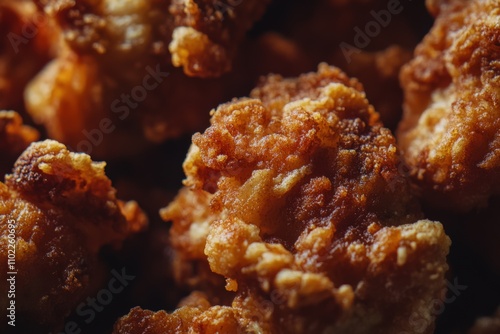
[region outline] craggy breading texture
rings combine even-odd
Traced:
[[[29,145],[31,143],[39,139],[39,134],[37,130],[27,125],[23,125],[22,120],[18,113],[11,111],[0,111],[0,175],[3,175],[11,171],[14,163],[19,156]]]
[[[486,206],[490,197],[500,194],[500,94],[500,0],[481,0],[464,1],[429,1],[430,11],[438,14],[433,28],[416,50],[414,59],[402,69],[401,82],[405,92],[404,116],[398,130],[398,140],[406,162],[409,166],[411,177],[421,190],[423,200],[434,207],[460,212]]]
[[[214,77],[229,69],[237,46],[244,33],[265,8],[264,2],[249,0],[233,8],[227,4],[221,7],[222,1],[214,4],[187,1],[171,3],[167,0],[136,0],[128,1],[106,0],[95,1],[85,0],[39,0],[37,5],[45,14],[46,20],[58,28],[55,33],[61,40],[56,57],[31,81],[25,92],[26,109],[36,122],[45,126],[50,137],[64,143],[76,151],[84,152],[100,158],[129,155],[142,149],[150,142],[159,142],[206,128],[209,118],[206,111],[235,93],[235,89],[243,79],[238,76],[218,80],[210,79],[190,78],[172,63],[171,56],[179,60],[199,77]],[[207,48],[224,50],[224,55],[217,64],[213,63]],[[193,40],[193,30],[207,45],[201,45],[202,41]],[[181,36],[181,30],[189,32]]]
[[[38,0],[39,5],[62,26],[64,38],[77,53],[88,52],[107,57],[109,60],[124,59],[134,60],[146,53],[159,54],[168,59],[174,66],[183,68],[185,74],[198,77],[217,77],[230,70],[235,53],[245,34],[263,14],[270,0],[226,0],[222,1],[206,0],[199,1],[189,0],[135,0],[131,1],[107,0],[94,1],[84,0]]]
[[[122,202],[116,199],[110,180],[104,174],[105,163],[92,162],[88,155],[69,152],[64,145],[51,140],[31,144],[16,162],[13,173],[5,177],[5,183],[0,183],[0,250],[0,268],[1,272],[16,271],[16,318],[19,326],[36,326],[37,330],[54,328],[62,324],[63,319],[87,296],[97,287],[105,276],[105,268],[98,257],[99,250],[106,245],[118,246],[126,237],[142,229],[147,223],[146,218],[135,202]],[[16,252],[14,270],[7,268],[9,224],[14,224],[15,246]],[[4,319],[8,301],[6,293],[0,297]],[[8,290],[4,279],[0,284],[2,291]]]
[[[236,293],[230,308],[197,304],[182,308],[170,315],[160,312],[155,314],[136,309],[117,323],[114,333],[161,333],[160,329],[173,331],[180,318],[190,319],[185,325],[194,333],[205,333],[204,326],[218,326],[219,333],[250,332],[273,333],[398,333],[413,330],[411,318],[419,320],[425,333],[433,332],[432,300],[443,297],[447,255],[450,242],[439,223],[422,220],[406,180],[398,169],[399,159],[394,137],[378,120],[378,115],[366,99],[360,84],[335,68],[322,64],[316,73],[305,74],[293,80],[271,75],[252,91],[251,98],[236,99],[212,111],[211,126],[202,134],[196,134],[184,165],[187,187],[170,206],[162,211],[163,219],[173,221],[171,242],[184,261],[207,261],[212,271],[226,278],[226,290]]]
[[[183,67],[185,73],[190,76],[207,77],[217,77],[230,70],[232,61],[237,49],[245,34],[252,26],[254,22],[262,16],[270,0],[225,0],[221,1],[207,0],[196,1],[192,0],[172,0],[170,11],[174,19],[174,29],[172,35],[172,39],[169,45],[169,50],[172,55],[172,62],[174,66]]]
[[[25,92],[26,108],[36,122],[45,126],[49,136],[68,145],[74,150],[105,158],[115,155],[123,155],[138,151],[146,145],[141,127],[136,124],[146,123],[147,113],[163,111],[157,99],[163,92],[164,82],[169,72],[157,56],[167,47],[162,44],[161,23],[164,19],[167,8],[164,3],[156,1],[49,1],[39,1],[39,6],[44,12],[47,20],[60,29],[61,41],[57,55],[30,83]],[[192,126],[182,118],[176,134]],[[174,125],[176,118],[166,114],[163,121]],[[174,134],[164,129],[162,139]]]
[[[128,72],[123,65],[129,63],[134,62],[148,54],[164,54],[166,50],[165,40],[168,32],[167,25],[168,0],[148,0],[144,1],[134,0],[128,1],[106,0],[37,0],[38,5],[45,13],[48,19],[53,21],[61,30],[61,35],[66,45],[79,55],[91,55],[115,70],[116,74]]]

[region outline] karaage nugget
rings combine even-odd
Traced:
[[[141,0],[123,2],[114,0],[94,1],[49,1],[39,2],[50,22],[59,27],[63,42],[58,50],[58,56],[32,80],[25,93],[25,101],[28,111],[37,122],[45,126],[50,137],[62,142],[77,151],[83,151],[95,157],[104,157],[129,155],[147,146],[149,141],[158,142],[203,129],[209,124],[207,111],[236,93],[233,87],[240,77],[233,76],[230,81],[187,77],[182,70],[174,67],[171,62],[168,47],[175,18],[169,11],[169,1]],[[228,9],[224,16],[231,15],[232,11]],[[237,8],[247,8],[243,4]]]
[[[14,163],[22,152],[33,142],[39,139],[39,134],[37,130],[27,125],[23,125],[22,120],[18,113],[11,111],[0,111],[0,175],[4,175],[11,171]]]
[[[79,53],[91,51],[102,56],[108,57],[110,61],[136,60],[146,53],[159,54],[175,66],[183,68],[185,75],[201,77],[217,77],[230,70],[233,57],[246,32],[252,27],[253,23],[263,15],[269,0],[227,0],[221,1],[205,0],[201,1],[185,0],[135,0],[131,1],[107,0],[94,1],[84,0],[45,0],[37,0],[50,16],[54,17],[62,27],[65,40]]]
[[[92,162],[88,155],[69,152],[63,144],[50,140],[31,144],[16,162],[12,174],[5,176],[5,183],[0,183],[0,250],[0,270],[5,273],[14,271],[16,284],[16,328],[35,326],[37,330],[54,328],[62,324],[63,320],[81,300],[98,287],[105,275],[104,263],[99,260],[98,253],[104,245],[118,246],[126,237],[142,229],[148,221],[135,202],[122,202],[116,199],[110,180],[104,174],[105,163]],[[2,317],[6,318],[8,300],[6,293],[0,297]],[[7,281],[1,280],[0,289],[7,291]],[[13,251],[15,255],[15,261],[7,265]],[[15,247],[9,239],[15,240]]]
[[[244,332],[286,333],[327,332],[354,333],[398,333],[406,330],[411,332],[417,319],[422,332],[430,333],[433,327],[432,303],[443,296],[445,289],[446,256],[450,242],[440,223],[423,220],[404,176],[398,169],[400,162],[394,139],[390,131],[381,125],[378,115],[366,99],[360,84],[335,68],[322,64],[316,73],[305,74],[296,79],[286,79],[272,74],[252,91],[249,98],[236,99],[212,111],[211,126],[202,134],[196,134],[184,165],[187,178],[184,184],[194,190],[183,190],[176,201],[162,212],[163,219],[173,221],[171,241],[179,255],[187,260],[201,261],[206,257],[212,271],[226,278],[226,289],[236,294],[231,306],[238,315],[236,319]]]
[[[146,98],[140,104],[131,97],[132,86],[116,79],[93,58],[88,56],[80,56],[68,50],[52,61],[29,83],[25,92],[25,100],[26,108],[34,121],[45,126],[49,137],[62,142],[73,150],[87,153],[93,157],[110,158],[115,156],[131,154],[138,151],[147,145],[141,126],[136,126],[140,121],[140,107],[147,103]],[[144,76],[149,75],[148,68],[154,72],[154,68],[146,67],[136,71]]]
[[[122,318],[115,324],[113,333],[122,334],[148,334],[171,333],[204,333],[235,334],[244,333],[238,322],[238,312],[231,307],[225,306],[212,306],[204,294],[195,292],[188,297],[181,303],[181,307],[171,314],[169,314],[164,311],[154,312],[137,307],[132,309],[128,315]]]
[[[401,81],[405,94],[403,119],[399,126],[397,138],[412,179],[421,191],[421,197],[427,204],[436,208],[460,212],[469,211],[474,208],[486,206],[491,196],[500,194],[500,97],[500,69],[498,61],[500,57],[500,0],[478,0],[466,1],[454,0],[441,2],[430,2],[432,11],[438,13],[434,27],[416,49],[414,59],[402,68]]]
[[[254,22],[262,16],[270,0],[225,0],[221,1],[205,0],[200,1],[188,0],[172,0],[170,11],[174,19],[174,29],[172,35],[172,39],[169,45],[169,50],[172,55],[172,62],[174,66],[182,66],[186,74],[190,76],[207,77],[217,77],[231,69],[232,60],[241,41]]]

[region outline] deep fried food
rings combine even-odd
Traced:
[[[172,54],[172,62],[174,66],[182,66],[186,75],[204,77],[217,77],[231,69],[231,62],[239,45],[245,34],[251,27],[255,21],[261,17],[270,0],[227,0],[221,1],[205,0],[201,1],[187,0],[172,0],[170,11],[174,18],[175,29],[173,31],[169,49]]]
[[[238,323],[238,313],[230,307],[224,306],[217,306],[211,307],[211,305],[204,295],[200,293],[194,293],[185,300],[180,308],[171,314],[168,314],[164,311],[154,312],[142,309],[137,307],[131,310],[129,314],[118,321],[115,325],[115,329],[114,333],[127,334],[147,334],[170,333],[211,333],[230,334],[243,333],[242,328]]]
[[[182,259],[198,262],[206,258],[212,271],[226,277],[226,289],[236,294],[231,306],[242,331],[299,333],[329,331],[350,333],[373,332],[394,333],[412,329],[408,318],[417,316],[425,321],[425,330],[429,332],[433,329],[432,301],[443,293],[449,240],[439,223],[423,220],[411,194],[406,180],[398,170],[399,160],[394,139],[389,130],[382,127],[374,110],[368,103],[359,83],[336,69],[323,64],[316,73],[305,74],[296,79],[284,79],[279,76],[270,76],[246,98],[231,101],[212,112],[211,126],[202,134],[196,134],[184,166],[187,177],[185,184],[194,190],[183,190],[176,201],[161,213],[164,219],[174,221],[170,239]],[[170,317],[151,315],[150,323],[163,322],[164,328],[171,328]],[[205,311],[207,315],[214,311],[212,307]]]
[[[498,61],[500,57],[500,2],[496,0],[478,1],[457,1],[431,2],[432,11],[439,14],[431,31],[417,48],[414,59],[402,69],[401,80],[405,92],[404,117],[398,129],[398,139],[413,180],[421,188],[423,200],[432,206],[455,211],[466,211],[486,205],[491,196],[500,194],[500,112],[498,106],[500,102],[500,69]]]
[[[147,60],[142,58],[150,54],[161,54],[166,52],[165,42],[168,4],[168,0],[133,0],[129,1],[105,0],[94,1],[86,0],[35,0],[45,12],[48,20],[53,21],[61,30],[62,37],[66,45],[79,55],[91,55],[98,58],[99,62],[105,62],[108,67],[114,69],[117,75],[121,73],[125,77],[134,73],[127,67],[122,65]]]
[[[230,70],[235,53],[245,34],[252,26],[254,22],[262,16],[270,0],[232,0],[224,1],[162,0],[132,1],[122,2],[115,0],[90,1],[86,0],[65,0],[61,1],[51,0],[46,1],[38,0],[42,7],[62,26],[65,39],[72,48],[79,53],[90,53],[107,58],[111,66],[123,60],[136,61],[148,53],[160,55],[177,67],[182,67],[186,75],[201,77],[217,77]]]
[[[5,184],[0,182],[1,254],[0,268],[3,272],[14,271],[7,264],[8,234],[14,234],[16,244],[15,268],[16,274],[16,310],[18,319],[22,319],[19,327],[36,325],[37,330],[58,326],[74,307],[98,285],[103,277],[103,265],[97,256],[100,249],[106,245],[118,245],[128,236],[142,229],[146,223],[146,218],[135,202],[122,202],[116,199],[110,180],[104,174],[105,163],[93,163],[88,155],[71,153],[61,143],[47,140],[32,144],[17,160],[12,174],[5,177]],[[4,319],[8,301],[4,293],[0,298]],[[7,292],[6,281],[2,280],[0,288]],[[8,223],[15,226],[8,228]]]
[[[251,23],[246,19],[237,18],[242,27],[234,31],[228,28],[236,28],[235,11],[250,9],[247,5],[256,1],[248,1],[222,14],[223,22],[218,22],[219,16],[211,23],[202,24],[193,18],[191,13],[187,16],[179,12],[185,4],[178,3],[169,5],[169,1],[141,0],[122,2],[114,0],[97,1],[50,1],[39,1],[49,21],[58,27],[64,42],[58,49],[58,55],[30,84],[25,93],[26,108],[36,121],[47,127],[49,136],[62,142],[74,149],[107,159],[111,156],[132,154],[145,147],[148,141],[158,142],[204,129],[208,124],[207,110],[237,93],[233,87],[235,80],[242,81],[240,76],[232,76],[229,81],[222,80],[190,78],[172,65],[168,48],[175,24],[184,25],[193,24],[201,31],[211,36],[221,29],[227,32],[223,41],[215,40],[228,50],[223,66],[229,66],[235,47],[232,43],[235,38],[240,39],[241,29]],[[205,73],[201,65],[191,64],[202,60],[198,55],[188,55],[190,70],[197,70],[200,76],[213,76]],[[192,48],[180,37],[176,42],[179,48]],[[177,56],[186,55],[184,51],[177,50]],[[253,79],[257,74],[251,73]]]
[[[14,163],[18,157],[29,145],[31,143],[35,141],[39,138],[39,134],[37,130],[29,126],[22,124],[22,120],[18,113],[11,111],[0,111],[0,175],[3,175],[11,171]]]
[[[58,49],[57,57],[32,80],[25,93],[26,107],[35,120],[47,128],[49,136],[64,143],[73,149],[107,159],[111,156],[131,154],[146,146],[142,129],[136,124],[147,123],[141,115],[153,109],[154,113],[164,111],[160,104],[152,104],[167,76],[169,71],[155,57],[162,49],[161,43],[160,22],[164,19],[162,3],[155,1],[102,1],[98,3],[87,1],[41,1],[40,7],[45,11],[47,21],[58,27],[63,41]],[[188,116],[179,121],[177,133],[189,129]],[[165,130],[162,139],[172,134]],[[152,131],[149,127],[143,131],[148,135]],[[166,119],[174,118],[167,112]]]
[[[74,150],[90,154],[94,157],[104,157],[109,158],[113,156],[129,154],[137,151],[146,145],[141,128],[132,124],[138,121],[139,116],[133,106],[138,107],[137,103],[130,106],[120,100],[121,91],[130,94],[131,88],[126,84],[119,85],[115,78],[111,77],[93,58],[86,56],[80,56],[68,51],[52,61],[31,81],[26,90],[25,97],[26,108],[35,121],[45,126],[50,137],[62,142]],[[148,73],[146,69],[140,71],[144,76]]]

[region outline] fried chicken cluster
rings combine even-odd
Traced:
[[[421,191],[423,200],[431,206],[448,210],[462,212],[479,207],[485,207],[491,197],[500,194],[500,112],[498,106],[500,102],[500,70],[498,61],[500,57],[500,2],[496,0],[480,0],[466,1],[455,0],[451,1],[429,1],[429,8],[437,17],[433,28],[416,49],[414,59],[402,69],[401,80],[405,92],[404,115],[398,131],[398,140],[412,179]]]
[[[92,162],[88,155],[69,152],[64,145],[50,139],[31,144],[21,155],[15,164],[13,172],[5,177],[5,183],[0,183],[0,269],[3,273],[16,271],[16,309],[19,327],[39,331],[43,329],[48,330],[60,326],[65,317],[86,297],[97,288],[106,276],[104,263],[97,255],[105,245],[117,246],[129,236],[145,227],[147,219],[135,202],[124,202],[117,200],[110,181],[104,173],[105,163]],[[15,238],[15,269],[7,267],[9,255],[9,233]],[[4,320],[9,301],[6,294],[1,294],[0,303]],[[6,279],[1,281],[0,286],[1,291],[8,291]]]
[[[411,329],[410,317],[416,315],[426,323],[424,330],[431,333],[433,326],[432,301],[443,293],[447,254],[450,242],[439,223],[423,220],[405,179],[398,170],[399,159],[393,135],[382,126],[375,111],[365,98],[361,84],[335,68],[322,64],[316,73],[305,74],[293,80],[271,75],[246,97],[222,105],[212,112],[211,126],[202,134],[196,134],[184,165],[187,187],[170,206],[162,211],[164,220],[172,220],[171,241],[183,265],[192,265],[195,269],[187,272],[182,266],[179,278],[189,274],[194,285],[207,279],[207,262],[213,274],[224,276],[226,290],[234,292],[234,298],[229,306],[211,305],[198,295],[171,315],[161,312],[155,314],[137,309],[117,323],[115,333],[160,333],[184,324],[186,331],[232,333],[238,332],[293,333],[341,332],[392,333]],[[145,317],[138,325],[137,317]]]
[[[0,0],[0,111],[0,121],[0,207],[0,272],[16,272],[16,328],[1,324],[0,332],[58,333],[79,316],[80,305],[104,290],[112,268],[130,269],[135,278],[126,291],[115,294],[97,316],[72,332],[127,334],[202,333],[394,333],[497,333],[499,314],[488,317],[500,303],[498,245],[500,202],[500,0],[313,0]],[[12,298],[2,292],[0,302],[4,319]],[[0,290],[7,291],[12,285],[3,279]]]

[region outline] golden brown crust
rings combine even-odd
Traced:
[[[500,193],[500,121],[498,110],[500,99],[498,78],[499,74],[498,60],[500,56],[499,37],[500,4],[498,0],[476,1],[457,1],[441,2],[435,25],[416,50],[415,58],[402,69],[401,80],[405,92],[404,117],[398,129],[398,140],[413,179],[422,191],[422,197],[429,205],[455,211],[468,211],[475,207],[486,206],[490,197]]]
[[[175,18],[175,27],[169,47],[172,57],[173,66],[182,66],[186,74],[190,76],[207,77],[217,77],[231,69],[231,63],[237,48],[246,33],[257,19],[261,17],[270,0],[226,0],[222,1],[204,0],[200,1],[188,0],[173,0],[170,7],[170,12]]]
[[[147,54],[164,54],[166,50],[163,31],[165,27],[168,7],[168,1],[149,0],[145,1],[134,0],[130,1],[104,0],[100,1],[82,0],[36,0],[49,19],[54,21],[61,29],[62,37],[67,45],[78,54],[87,55],[92,55],[116,70],[121,72],[125,68],[124,64],[133,62]]]
[[[98,252],[104,245],[118,245],[129,235],[143,228],[147,222],[145,215],[138,208],[136,202],[122,203],[117,200],[110,181],[104,174],[104,163],[93,163],[88,155],[71,153],[62,144],[49,140],[33,143],[17,160],[12,174],[6,176],[5,184],[0,183],[0,210],[2,218],[1,231],[1,269],[7,273],[7,235],[12,232],[8,228],[7,222],[13,222],[16,245],[16,285],[19,292],[16,298],[17,311],[23,320],[23,325],[35,324],[51,327],[60,325],[65,316],[100,282],[103,268],[98,259]],[[8,300],[2,295],[1,303],[3,311]],[[34,278],[38,284],[32,284]]]
[[[184,188],[179,191],[175,200],[167,207],[161,210],[160,214],[164,220],[168,221],[172,217],[176,217],[176,224],[172,225],[170,232],[170,243],[172,247],[173,254],[172,259],[172,267],[174,279],[178,285],[191,289],[199,289],[204,291],[208,294],[211,301],[218,304],[230,301],[233,298],[225,291],[224,286],[225,281],[223,277],[212,272],[204,254],[204,249],[211,222],[220,217],[206,209],[209,205],[212,195],[202,190],[191,190]]]
[[[4,175],[5,173],[10,172],[17,157],[27,148],[29,144],[35,141],[39,138],[39,134],[37,130],[27,125],[23,125],[22,120],[18,113],[11,111],[0,111],[0,152],[1,160],[0,169],[0,175]]]
[[[163,311],[155,312],[144,310],[136,307],[126,316],[122,318],[115,324],[114,333],[119,334],[149,334],[172,333],[183,333],[230,334],[243,333],[236,319],[238,314],[228,307],[216,306],[208,308],[198,306],[185,306],[180,308],[170,315]]]
[[[107,0],[96,2],[85,0],[64,0],[60,1],[38,1],[47,14],[56,20],[62,28],[63,37],[70,47],[79,54],[91,54],[104,60],[111,66],[119,70],[127,66],[120,66],[117,62],[123,64],[142,58],[146,55],[158,55],[166,59],[177,67],[182,67],[186,75],[200,77],[217,77],[229,70],[236,51],[246,32],[263,13],[269,1],[252,0],[218,1],[169,0],[127,1]]]
[[[300,333],[327,330],[342,332],[395,333],[410,329],[409,316],[419,311],[426,321],[426,330],[431,332],[433,325],[430,302],[442,294],[449,241],[440,224],[424,220],[418,221],[420,214],[409,191],[407,182],[398,170],[399,160],[393,135],[381,126],[377,115],[367,101],[360,84],[335,68],[322,64],[316,73],[305,74],[293,80],[271,75],[252,91],[250,99],[236,99],[212,111],[211,126],[202,134],[196,134],[184,165],[187,177],[185,184],[194,190],[190,196],[185,189],[163,213],[163,219],[174,221],[171,238],[178,254],[199,261],[203,250],[212,271],[226,277],[226,289],[237,293],[231,307],[237,310],[243,302],[238,320],[244,330],[253,329],[271,333]],[[263,303],[271,307],[262,311]],[[185,206],[188,200],[197,204]]]
[[[234,93],[233,86],[242,84],[241,77],[234,75],[228,81],[190,78],[172,65],[167,45],[170,41],[176,18],[169,11],[170,1],[138,0],[124,2],[115,0],[95,1],[48,0],[39,2],[47,20],[59,28],[62,41],[56,58],[31,81],[25,93],[25,102],[28,111],[37,122],[46,126],[49,136],[69,146],[74,150],[88,153],[95,157],[104,158],[127,155],[139,151],[147,145],[148,141],[159,142],[205,128],[208,122],[207,110]],[[187,25],[192,20],[182,16],[177,18],[179,24]],[[232,11],[223,14],[224,21],[219,28],[226,29],[227,17]],[[230,37],[224,47],[235,48]],[[202,25],[199,29],[206,28],[216,34],[216,27],[208,28]],[[233,55],[224,60],[229,65]],[[244,77],[255,77],[254,72]],[[247,21],[239,19],[244,26]],[[101,126],[102,121],[108,126]]]

